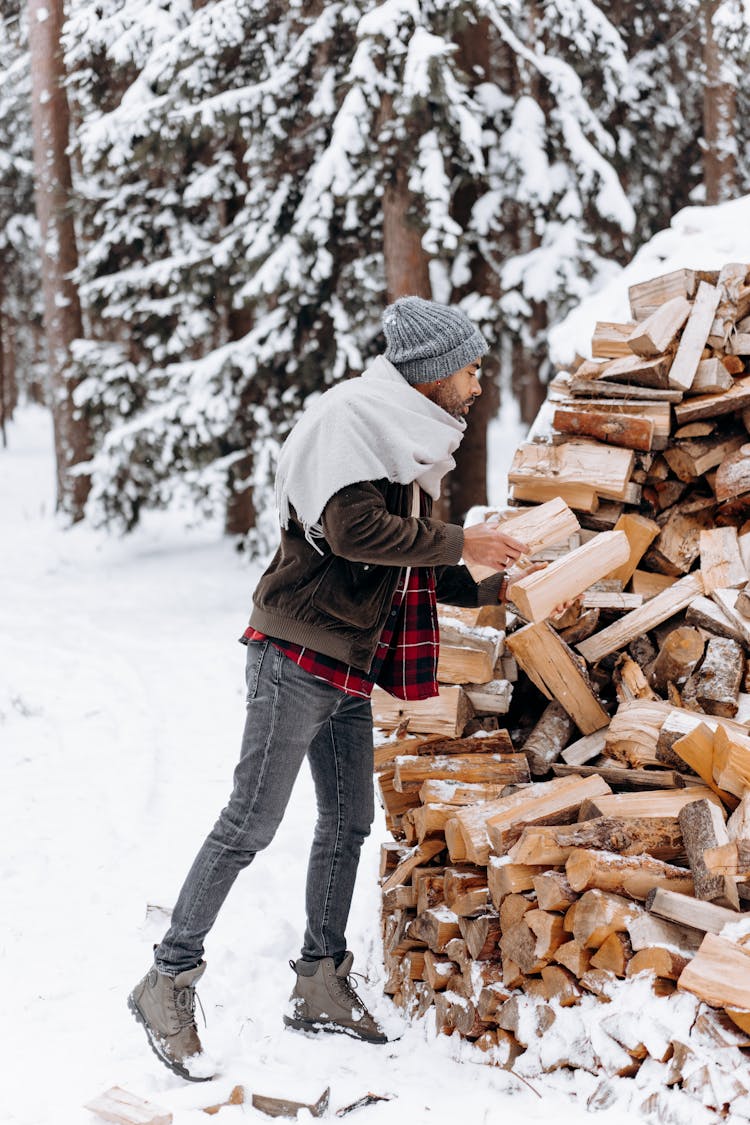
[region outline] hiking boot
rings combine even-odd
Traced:
[[[382,1044],[388,1042],[387,1037],[378,1025],[355,990],[349,978],[353,960],[353,954],[348,951],[337,970],[333,957],[329,957],[314,961],[290,961],[290,966],[298,976],[291,996],[292,1016],[284,1016],[284,1024],[297,1030],[340,1032],[368,1042]]]
[[[197,1031],[194,1014],[196,996],[195,985],[205,970],[206,964],[202,960],[199,965],[174,977],[161,973],[154,965],[128,996],[128,1006],[138,1022],[142,1024],[153,1051],[168,1068],[189,1081],[208,1081],[214,1076],[191,1073],[188,1064],[199,1060],[202,1055],[202,1047]]]

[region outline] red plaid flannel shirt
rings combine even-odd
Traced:
[[[273,644],[306,671],[350,695],[369,698],[375,683],[397,698],[408,700],[426,699],[438,695],[436,675],[439,650],[439,637],[435,591],[435,577],[433,568],[413,568],[405,591],[403,585],[403,575],[396,590],[391,610],[381,634],[371,668],[365,672],[343,662],[292,643],[271,638]],[[248,626],[243,636],[242,641],[265,640],[266,635]]]
[[[370,698],[375,683],[397,698],[407,700],[427,699],[438,695],[437,672],[439,645],[435,574],[431,566],[410,569],[408,582],[404,590],[405,570],[395,591],[392,607],[381,634],[370,671],[365,672],[343,662],[292,643],[271,638],[273,644],[306,671],[349,695]],[[241,641],[267,640],[266,635],[248,626]]]

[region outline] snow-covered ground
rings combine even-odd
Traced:
[[[286,961],[297,955],[303,926],[303,882],[315,805],[309,776],[303,770],[286,820],[271,848],[240,877],[208,941],[206,974],[200,990],[207,1019],[203,1042],[221,1064],[222,1078],[205,1085],[188,1085],[159,1065],[125,1006],[126,993],[149,965],[152,943],[160,937],[165,921],[156,908],[170,908],[192,857],[227,796],[243,720],[243,630],[256,574],[213,526],[186,531],[174,515],[152,516],[131,538],[111,538],[84,528],[64,532],[54,514],[50,417],[39,408],[24,408],[9,429],[9,449],[0,451],[0,761],[3,804],[0,878],[2,983],[0,1125],[92,1125],[95,1119],[82,1105],[115,1084],[173,1111],[175,1125],[206,1123],[198,1108],[222,1100],[236,1082],[257,1093],[314,1101],[329,1084],[334,1110],[371,1091],[393,1097],[350,1116],[373,1125],[478,1125],[582,1122],[596,1079],[584,1073],[533,1081],[536,1093],[511,1074],[482,1064],[474,1048],[433,1033],[430,1019],[409,1027],[382,994],[377,887],[378,848],[387,835],[379,815],[363,856],[350,929],[356,967],[371,977],[364,990],[388,1030],[402,1037],[383,1049],[336,1037],[311,1038],[282,1028],[281,1013],[293,980]],[[221,1122],[268,1120],[248,1106],[222,1109]],[[633,1117],[624,1104],[597,1114],[602,1125],[622,1125]]]

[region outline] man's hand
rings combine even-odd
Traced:
[[[498,571],[505,569],[528,551],[527,544],[499,531],[485,523],[480,523],[464,529],[464,538],[463,555],[465,562],[491,567]]]

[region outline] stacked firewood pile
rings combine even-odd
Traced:
[[[375,700],[376,724],[397,732],[375,749],[381,796],[393,842],[383,845],[381,863],[386,991],[405,1009],[422,1014],[432,1007],[438,1030],[472,1039],[496,1062],[524,1070],[578,1066],[614,1078],[658,1066],[662,1082],[719,1111],[728,1104],[750,1117],[750,1079],[743,1051],[750,1043],[750,854],[750,697],[745,668],[750,639],[750,374],[750,270],[733,264],[714,274],[685,270],[631,288],[631,324],[598,324],[590,359],[555,379],[531,439],[517,451],[510,474],[512,508],[487,514],[550,564],[516,584],[514,612],[445,610],[446,661],[440,701],[426,701],[413,724],[410,705]],[[645,988],[666,1029],[692,1003],[689,1024],[649,1042],[648,1021],[626,1016],[628,990]],[[573,1050],[570,1033],[556,1034],[575,1009],[596,1022],[599,1046]],[[554,608],[573,599],[576,604],[555,618]]]

